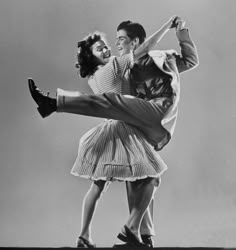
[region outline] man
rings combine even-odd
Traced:
[[[167,76],[163,74],[163,72],[159,70],[155,67],[153,67],[153,62],[148,54],[139,60],[139,62],[130,70],[130,79],[134,87],[134,94],[136,91],[136,96],[149,100],[157,97],[164,96],[172,96],[172,89],[166,78]],[[146,33],[142,25],[128,21],[120,23],[117,29],[117,34],[116,45],[118,49],[120,56],[129,53],[142,43],[146,37]],[[141,235],[143,242],[153,247],[153,241],[152,237],[155,233],[153,221],[153,212],[154,200],[153,198],[143,218],[140,230]],[[191,40],[188,36],[188,31],[184,29],[185,23],[181,18],[175,18],[175,24],[177,37],[180,43],[181,48],[183,49],[182,53],[187,53],[186,49],[183,44],[183,42],[187,43]],[[126,186],[128,199],[129,207],[132,207],[132,200],[136,198],[137,193],[133,189],[133,184],[129,182],[126,182]],[[176,65],[179,66],[179,72],[187,70],[192,66],[186,66],[181,68],[180,66],[182,62]],[[160,177],[153,184],[158,187],[160,183]],[[142,181],[140,181],[135,184],[142,186]],[[192,56],[191,53],[186,57]],[[191,57],[190,60],[191,63]]]
[[[175,23],[177,37],[179,41],[181,49],[181,55],[171,52],[164,52],[150,53],[139,60],[139,63],[131,71],[129,75],[134,87],[134,93],[147,100],[152,100],[156,98],[176,95],[174,108],[166,118],[166,124],[172,122],[169,129],[172,136],[177,116],[177,105],[179,97],[179,85],[178,72],[180,73],[194,67],[198,64],[198,59],[195,47],[188,34],[188,30],[184,29],[185,22],[181,18],[176,18]],[[58,97],[55,109],[55,101],[42,95],[41,101],[36,101],[39,107],[43,107],[44,112],[43,115],[46,116],[55,111],[60,112],[60,111],[115,119],[114,114],[119,112],[119,105],[121,108],[119,118],[123,116],[124,108],[123,102],[109,102],[109,93],[104,96],[102,95],[92,99],[90,95],[81,97],[72,95],[70,103],[70,95],[66,92],[58,92]],[[117,40],[116,45],[121,55],[128,53],[138,47],[144,40],[146,36],[144,29],[141,25],[129,22],[123,22],[118,26],[117,33]],[[142,240],[151,247],[153,247],[153,242],[152,237],[155,233],[153,223],[153,198],[148,210],[144,216],[141,227]],[[126,183],[129,206],[131,209],[133,200],[138,198],[138,194],[137,190],[142,187],[142,181],[137,181],[133,183],[128,182]],[[173,75],[164,74],[164,70],[163,66],[165,63],[169,65],[169,71],[179,71],[175,72],[176,78],[174,82]],[[34,85],[30,85],[32,96],[39,95],[39,92]],[[83,102],[87,100],[89,104],[81,110],[81,102]],[[153,183],[157,188],[159,186],[160,180],[156,179]],[[96,112],[90,108],[96,106]],[[162,105],[169,105],[167,102]],[[156,149],[160,150],[162,146]],[[123,240],[126,240],[124,235]],[[123,98],[121,95],[119,98]]]

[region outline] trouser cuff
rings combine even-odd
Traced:
[[[57,89],[56,95],[57,107],[57,112],[64,112],[65,102],[65,98],[68,97],[77,97],[81,95],[81,93],[77,91],[69,91],[58,88]]]

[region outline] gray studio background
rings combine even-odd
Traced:
[[[86,80],[79,78],[74,67],[77,41],[92,31],[99,30],[106,33],[114,54],[117,54],[114,44],[117,24],[126,19],[143,23],[148,35],[156,30],[173,15],[177,14],[183,18],[198,49],[200,65],[194,70],[181,75],[181,96],[178,121],[174,136],[169,145],[160,153],[169,168],[162,178],[162,184],[155,197],[155,208],[156,246],[179,246],[236,247],[236,163],[235,141],[236,113],[235,61],[236,53],[235,16],[236,2],[232,0],[190,0],[168,1],[150,0],[146,1],[128,0],[0,0],[0,174],[0,246],[47,247],[75,246],[75,240],[80,230],[82,200],[90,185],[90,181],[71,176],[70,171],[76,157],[79,140],[82,134],[103,120],[101,119],[64,114],[55,114],[46,119],[40,117],[28,91],[27,78],[32,76],[41,89],[50,91],[54,95],[57,87],[73,90],[79,90],[90,93]],[[112,246],[116,241],[116,235],[127,219],[128,210],[124,183],[114,183],[100,200],[94,220],[92,233],[94,241],[100,246]],[[174,31],[170,31],[156,48],[162,49],[179,49]]]

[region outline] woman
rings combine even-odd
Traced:
[[[139,124],[131,124],[135,126],[130,126],[126,123],[122,121],[112,120],[106,120],[88,132],[81,138],[78,152],[78,156],[71,171],[74,175],[90,179],[93,181],[90,189],[86,195],[83,203],[82,220],[82,227],[78,242],[78,247],[94,247],[91,236],[91,223],[97,202],[105,187],[108,182],[116,180],[121,181],[129,181],[133,182],[141,179],[145,179],[142,189],[138,190],[140,199],[135,201],[129,217],[118,238],[127,241],[131,244],[137,246],[143,246],[140,235],[139,228],[142,217],[154,193],[154,188],[151,184],[154,178],[159,177],[167,168],[165,164],[139,128]],[[133,63],[148,52],[156,43],[172,26],[174,18],[171,18],[161,29],[146,40],[141,46],[134,50],[131,54],[120,57],[111,57],[110,52],[104,40],[99,34],[90,35],[83,41],[79,45],[80,50],[78,54],[78,65],[81,77],[88,77],[88,83],[95,93],[102,93],[111,92],[126,95],[130,95],[130,86],[125,77],[125,73],[132,67]],[[154,125],[160,129],[160,136],[159,140],[164,146],[169,140],[169,135],[161,124],[164,114],[161,108],[153,109],[158,117],[159,124]],[[32,95],[39,107],[39,111],[44,106],[40,104],[40,99],[35,91],[36,87],[31,79],[30,86]],[[58,103],[62,102],[61,107],[65,107],[63,103],[67,101],[63,98],[57,100]],[[142,125],[145,126],[145,119]],[[126,121],[129,122],[129,116]],[[73,113],[72,109],[69,113]]]

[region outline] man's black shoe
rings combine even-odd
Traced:
[[[49,93],[47,94],[46,94],[37,87],[32,79],[29,78],[28,81],[29,89],[32,97],[38,106],[38,111],[43,118],[47,117],[48,116],[57,110],[56,99],[54,98],[49,97]]]

